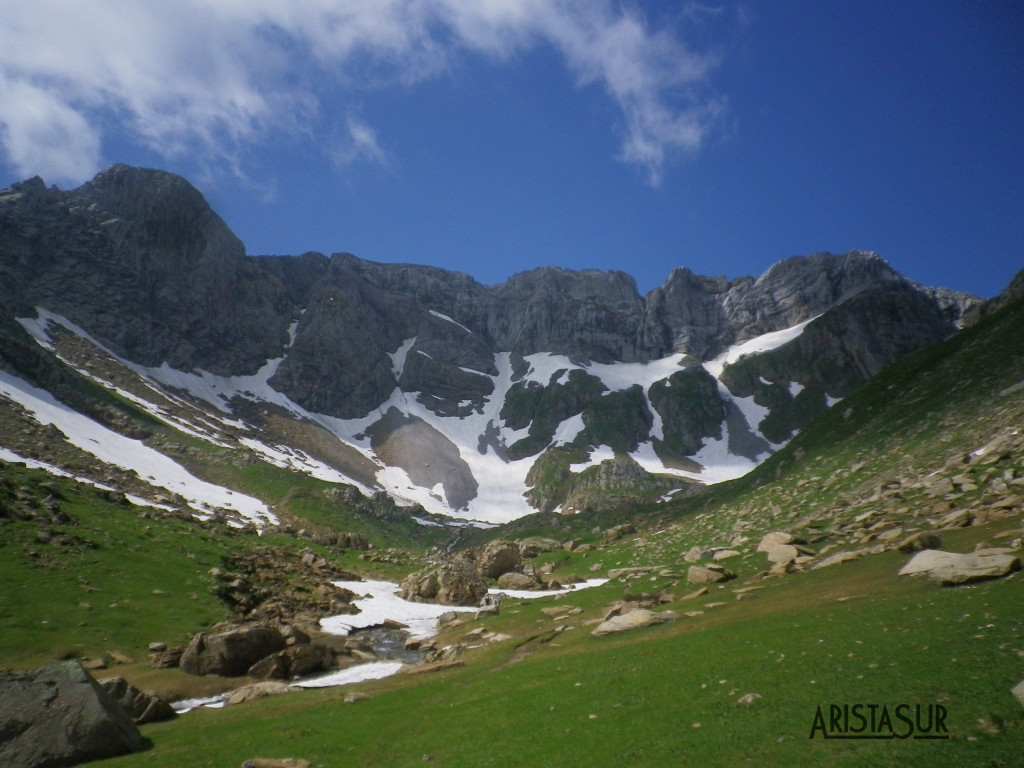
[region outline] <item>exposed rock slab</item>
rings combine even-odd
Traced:
[[[966,554],[952,553],[939,550],[924,550],[916,555],[900,570],[899,575],[911,575],[919,573],[928,573],[930,577],[944,585],[954,585],[1002,577],[1021,568],[1021,561],[1017,555],[1004,551],[982,551]]]
[[[736,578],[736,574],[723,566],[714,563],[704,566],[691,566],[688,570],[687,577],[688,583],[698,584],[717,583]]]
[[[71,766],[140,751],[148,745],[126,711],[75,661],[54,664],[29,673],[0,674],[0,764],[8,768],[33,768]]]
[[[245,675],[251,666],[262,659],[286,648],[286,640],[279,630],[270,626],[255,624],[230,628],[223,631],[210,634],[200,632],[195,635],[181,657],[180,666],[185,673],[196,675],[218,675],[230,677]]]
[[[611,634],[632,630],[664,623],[672,617],[662,613],[656,613],[646,609],[636,609],[625,613],[614,615],[596,627],[591,633],[593,637],[601,637]]]
[[[99,681],[99,685],[127,711],[135,724],[140,725],[148,723],[172,719],[178,715],[170,704],[151,691],[143,691],[128,683],[124,678],[118,677],[104,679]]]

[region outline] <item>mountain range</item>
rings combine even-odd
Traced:
[[[981,302],[963,293],[914,284],[874,253],[817,254],[778,261],[758,277],[705,277],[680,266],[644,297],[625,272],[574,271],[548,267],[518,274],[497,285],[482,285],[467,275],[427,266],[374,263],[343,253],[253,257],[191,183],[168,172],[116,165],[75,190],[63,191],[34,178],[0,191],[0,458],[27,461],[129,494],[140,502],[264,525],[279,521],[280,511],[189,462],[195,452],[219,451],[236,468],[272,463],[334,483],[346,504],[375,504],[428,525],[452,517],[484,524],[505,523],[536,511],[574,513],[670,500],[751,471],[839,401],[893,362],[952,335]]]

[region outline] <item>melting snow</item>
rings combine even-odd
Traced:
[[[438,312],[434,310],[429,310],[429,313],[434,316],[453,324],[460,328],[466,332],[472,334],[473,332],[469,329],[463,325],[459,323],[450,317],[442,313]]]
[[[387,677],[396,673],[402,668],[403,663],[394,661],[382,661],[362,664],[318,677],[293,682],[294,686],[304,688],[332,687]]]
[[[171,459],[139,441],[122,436],[57,401],[54,396],[0,370],[0,394],[24,407],[40,424],[56,426],[67,438],[69,442],[102,461],[136,473],[143,481],[184,497],[190,506],[202,513],[208,513],[217,508],[231,509],[259,525],[278,522],[276,518],[262,501],[198,479]]]

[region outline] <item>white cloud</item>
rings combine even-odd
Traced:
[[[238,147],[257,146],[279,132],[298,133],[311,130],[324,99],[342,99],[354,89],[408,86],[458,67],[460,53],[471,51],[501,60],[541,45],[555,46],[580,86],[601,86],[622,112],[621,159],[644,168],[656,184],[671,153],[699,149],[721,106],[706,95],[706,82],[715,60],[692,52],[673,29],[653,29],[638,12],[608,0],[203,0],[177,0],[173,3],[124,0],[2,2],[4,21],[0,26],[0,143],[11,167],[24,174],[38,173],[55,182],[80,182],[99,169],[103,137],[120,130],[167,158],[189,153],[222,160],[238,157]],[[372,127],[343,108],[345,141],[335,152],[335,161],[386,163],[389,158]]]
[[[375,129],[350,113],[345,120],[345,135],[339,141],[332,152],[332,158],[338,167],[343,167],[359,161],[365,161],[382,166],[387,166],[389,162],[389,154],[380,146]]]

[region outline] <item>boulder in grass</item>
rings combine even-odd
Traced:
[[[140,751],[149,746],[125,709],[100,686],[76,660],[50,665],[30,673],[0,673],[0,764],[7,768],[38,768],[42,766],[71,766]]]
[[[688,583],[701,584],[716,583],[725,581],[736,578],[736,574],[723,566],[713,563],[705,566],[691,566],[688,570],[687,577]]]
[[[591,633],[593,637],[602,637],[607,635],[646,627],[666,622],[671,616],[644,609],[636,609],[625,613],[612,616],[595,628]]]
[[[497,581],[498,588],[512,590],[531,590],[537,588],[539,585],[535,579],[525,574],[516,572],[508,572],[500,576]]]
[[[151,691],[143,691],[130,684],[123,677],[114,677],[100,680],[99,684],[103,689],[123,706],[136,725],[167,720],[175,718],[177,714],[170,704]]]
[[[263,624],[252,624],[233,627],[214,633],[197,633],[181,656],[180,668],[188,674],[199,675],[217,675],[229,677],[243,676],[254,663],[285,648],[287,644],[285,638],[278,629]]]
[[[943,585],[955,585],[1002,577],[1021,568],[1020,558],[1012,553],[1001,551],[982,551],[964,554],[947,552],[939,550],[923,550],[917,554],[899,571],[899,575],[911,575],[919,573],[928,573],[931,578]]]

